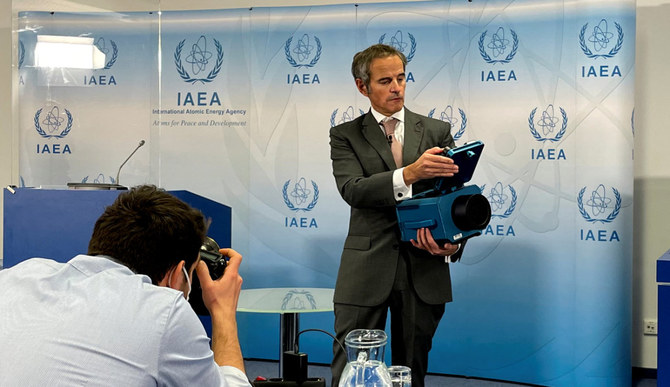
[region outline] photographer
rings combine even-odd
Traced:
[[[229,258],[229,264],[221,278],[213,282],[206,264],[201,262],[198,253],[207,233],[203,215],[172,195],[153,186],[139,186],[119,195],[96,222],[87,255],[78,255],[65,264],[41,258],[30,259],[0,273],[0,385],[66,385],[153,386],[158,385],[249,386],[237,335],[236,310],[242,282],[237,270],[243,257],[232,249],[221,249],[221,253]],[[212,317],[212,346],[201,323],[187,301],[194,272],[200,280],[204,302]]]

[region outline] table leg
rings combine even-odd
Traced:
[[[295,345],[299,330],[299,313],[282,313],[280,316],[280,343],[279,366],[279,377],[283,379],[284,357],[284,351],[295,351]]]

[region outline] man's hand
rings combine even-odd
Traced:
[[[243,257],[233,249],[226,248],[219,250],[223,255],[229,257],[228,263],[223,276],[215,281],[211,279],[207,265],[201,260],[196,268],[198,277],[201,285],[204,304],[208,309],[212,318],[212,348],[215,362],[221,366],[232,366],[244,371],[244,364],[238,338],[236,319],[236,311],[242,283],[242,279],[238,271]]]
[[[445,256],[450,256],[456,253],[459,248],[459,244],[453,245],[455,244],[446,243],[442,246],[438,245],[434,239],[429,229],[425,228],[417,229],[417,240],[411,240],[412,245],[417,248],[425,250],[429,252],[434,255]]]
[[[212,314],[224,311],[228,314],[235,313],[242,283],[242,278],[239,274],[239,267],[242,260],[242,256],[234,250],[229,248],[220,249],[221,253],[229,259],[223,276],[215,281],[211,279],[207,265],[201,260],[196,268],[202,289],[203,300],[205,305]]]
[[[438,147],[434,147],[427,150],[413,163],[404,168],[403,173],[403,177],[406,185],[410,185],[417,182],[417,181],[436,177],[451,177],[458,172],[458,166],[454,164],[453,159],[441,155],[443,148]]]

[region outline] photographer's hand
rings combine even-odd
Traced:
[[[197,274],[201,285],[204,304],[208,309],[212,318],[212,346],[215,362],[221,366],[234,366],[244,372],[244,364],[238,338],[236,319],[236,311],[242,283],[242,279],[238,271],[243,257],[233,249],[221,249],[220,252],[225,256],[229,257],[228,264],[222,277],[213,282],[206,264],[200,260],[197,267]]]
[[[420,180],[438,177],[448,177],[452,176],[458,172],[458,166],[454,164],[453,159],[441,155],[443,148],[438,147],[434,147],[427,150],[413,163],[407,166],[403,170],[403,177],[406,185],[410,185]]]

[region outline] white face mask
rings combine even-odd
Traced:
[[[187,302],[189,300],[191,289],[191,282],[187,272],[184,266],[182,266],[182,270],[185,276],[187,282],[188,288],[188,290],[185,296]],[[168,284],[172,283],[171,282],[171,278],[172,272],[170,272],[170,274],[168,278]]]

